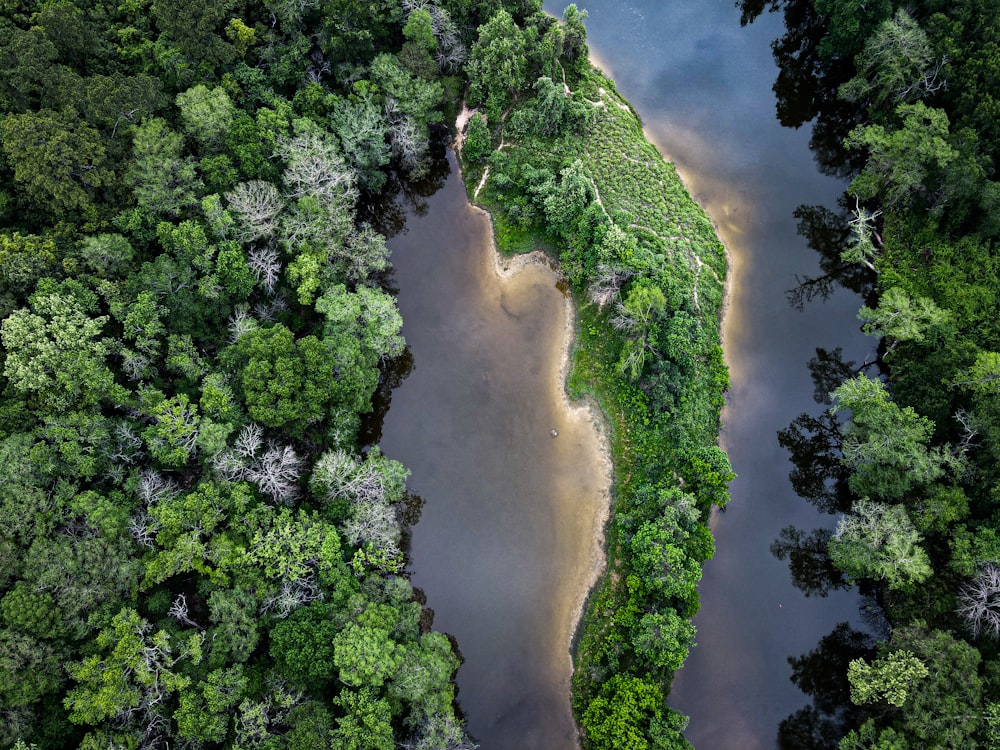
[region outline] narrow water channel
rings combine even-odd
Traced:
[[[413,584],[424,590],[437,629],[455,636],[465,660],[458,673],[459,703],[482,750],[568,750],[578,745],[569,703],[570,641],[580,606],[600,562],[599,539],[609,480],[597,427],[586,409],[566,404],[560,372],[567,333],[568,300],[547,265],[530,265],[516,272],[511,262],[495,263],[488,216],[469,205],[453,156],[449,154],[450,172],[442,188],[426,200],[426,210],[406,216],[406,229],[389,241],[404,334],[413,357],[413,370],[393,394],[379,442],[384,453],[411,468],[410,489],[425,499],[421,518],[412,531]]]
[[[840,621],[858,621],[858,599],[854,594],[834,592],[827,598],[807,598],[791,584],[788,564],[773,557],[768,549],[783,527],[793,524],[807,531],[832,522],[794,493],[787,476],[791,465],[775,434],[802,412],[818,413],[806,364],[817,347],[843,347],[846,359],[863,360],[872,345],[859,332],[855,313],[862,302],[854,295],[839,292],[826,302],[814,301],[801,312],[789,306],[785,292],[796,285],[796,276],[818,275],[816,255],[797,232],[793,212],[799,204],[822,204],[834,209],[844,183],[819,175],[809,149],[809,126],[796,131],[783,128],[776,119],[772,85],[777,74],[769,44],[784,31],[779,15],[766,15],[745,29],[733,0],[589,0],[577,4],[588,11],[588,40],[595,63],[609,74],[643,119],[648,135],[677,166],[691,191],[715,221],[732,255],[731,305],[723,332],[732,385],[724,418],[723,444],[739,477],[732,483],[729,510],[713,519],[718,552],[704,570],[696,647],[674,682],[671,704],[692,718],[686,735],[698,750],[753,750],[776,747],[778,723],[810,700],[789,681],[791,669],[787,659],[807,652]],[[562,3],[546,1],[545,10],[560,15]]]

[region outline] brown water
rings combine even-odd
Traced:
[[[567,334],[568,301],[548,265],[529,265],[505,280],[497,272],[488,216],[469,205],[452,155],[448,154],[452,171],[442,189],[426,200],[426,211],[408,214],[405,231],[389,241],[405,336],[414,360],[413,370],[393,395],[379,443],[385,453],[413,470],[409,485],[425,501],[420,521],[413,527],[411,549],[414,586],[422,588],[435,615],[434,627],[455,636],[465,660],[458,673],[459,703],[483,750],[560,750],[578,746],[569,704],[570,641],[582,600],[601,561],[599,539],[607,491],[607,470],[597,429],[586,408],[570,408],[565,399],[560,373]],[[501,262],[499,272],[513,271],[511,262]]]
[[[843,347],[847,359],[863,360],[874,343],[857,332],[858,297],[844,292],[798,311],[789,306],[784,292],[796,285],[796,276],[817,275],[817,256],[797,233],[793,210],[802,203],[834,206],[845,184],[817,173],[810,148],[810,129],[790,130],[777,123],[772,86],[777,73],[769,44],[784,31],[779,16],[766,16],[742,29],[734,0],[590,0],[578,4],[589,11],[588,38],[593,57],[642,116],[648,135],[677,166],[689,187],[717,224],[732,257],[730,310],[724,327],[725,351],[732,381],[722,440],[737,474],[728,511],[712,519],[718,552],[704,570],[696,647],[674,682],[670,703],[692,718],[686,734],[698,750],[756,750],[776,747],[778,723],[809,701],[790,680],[788,658],[808,651],[840,621],[857,621],[857,595],[838,591],[825,598],[807,598],[791,584],[787,563],[775,559],[768,549],[783,527],[792,523],[806,530],[832,522],[794,494],[787,477],[791,466],[775,435],[802,411],[819,412],[806,364],[816,347]],[[548,1],[545,10],[561,14],[563,4]]]

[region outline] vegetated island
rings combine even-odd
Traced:
[[[463,113],[462,156],[470,198],[492,212],[497,246],[507,254],[543,249],[557,257],[580,310],[569,391],[595,398],[610,421],[615,480],[606,572],[593,593],[577,636],[573,698],[585,748],[690,747],[681,734],[686,719],[665,705],[674,671],[681,666],[693,641],[701,566],[715,551],[706,521],[712,504],[724,508],[732,473],[726,454],[718,447],[719,417],[728,380],[720,343],[720,320],[724,304],[727,255],[707,215],[690,196],[674,169],[646,139],[638,117],[609,80],[589,63],[582,12],[571,4],[560,21],[538,14],[519,26],[507,11],[499,11],[482,28],[470,55],[467,104],[478,111]]]

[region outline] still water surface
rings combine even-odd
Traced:
[[[818,413],[806,364],[816,347],[844,347],[845,358],[861,361],[871,349],[871,340],[860,335],[855,313],[862,302],[853,294],[839,293],[826,302],[813,302],[801,313],[787,304],[785,291],[796,285],[796,275],[818,275],[816,255],[797,234],[793,211],[799,204],[822,204],[833,208],[845,184],[818,173],[809,149],[809,127],[791,131],[778,124],[771,87],[777,74],[769,43],[784,32],[780,16],[766,14],[748,28],[741,28],[734,0],[588,0],[577,5],[589,11],[588,34],[593,60],[609,74],[643,119],[649,137],[677,165],[691,192],[711,215],[731,253],[731,306],[723,332],[732,385],[724,418],[723,444],[739,477],[732,483],[729,510],[713,519],[718,554],[705,568],[696,647],[674,682],[671,705],[692,717],[686,735],[698,750],[769,750],[776,746],[778,722],[809,702],[790,680],[788,658],[808,651],[840,621],[857,621],[858,598],[851,593],[835,592],[825,599],[807,598],[791,584],[787,563],[774,559],[768,548],[783,527],[792,524],[807,530],[832,522],[794,494],[787,477],[791,466],[775,435],[801,412]],[[547,12],[561,13],[562,3],[545,2]]]
[[[505,281],[497,275],[488,217],[470,205],[451,153],[451,171],[442,188],[426,200],[426,211],[407,216],[405,232],[389,240],[404,334],[413,357],[413,370],[393,395],[379,442],[385,454],[413,470],[408,486],[425,500],[421,518],[412,531],[413,584],[426,592],[428,606],[436,612],[434,627],[456,637],[465,662],[458,672],[459,703],[482,750],[561,750],[578,746],[569,704],[570,638],[600,552],[598,542],[607,483],[598,434],[585,409],[568,411],[559,374],[566,333],[567,300],[548,266],[532,265]]]

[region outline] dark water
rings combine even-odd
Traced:
[[[568,303],[547,266],[529,266],[507,282],[497,277],[487,217],[469,205],[451,155],[451,174],[418,215],[410,210],[405,231],[389,241],[405,336],[413,357],[413,370],[394,392],[379,442],[384,452],[413,470],[408,486],[425,500],[420,520],[413,528],[411,550],[414,585],[422,588],[435,615],[434,627],[455,636],[465,660],[458,673],[459,701],[471,732],[485,750],[556,750],[578,746],[569,704],[570,638],[600,551],[597,538],[607,485],[597,433],[585,410],[568,410],[559,376]]]
[[[590,12],[587,24],[592,56],[642,116],[649,136],[676,165],[694,195],[714,219],[732,254],[731,307],[723,332],[732,385],[722,438],[738,477],[732,484],[729,510],[712,520],[719,552],[705,569],[696,648],[675,681],[670,703],[692,718],[686,735],[699,750],[750,750],[776,747],[778,723],[810,701],[790,680],[789,658],[808,652],[841,621],[856,621],[859,600],[855,594],[834,591],[828,598],[806,597],[791,584],[787,563],[775,559],[768,549],[783,527],[793,524],[806,530],[832,522],[794,494],[787,477],[791,465],[775,434],[803,411],[819,413],[806,363],[818,347],[843,347],[847,359],[864,360],[872,343],[858,332],[859,297],[842,291],[799,312],[788,304],[785,292],[796,285],[796,276],[817,275],[817,256],[797,233],[793,211],[801,204],[823,204],[834,209],[845,184],[818,174],[809,148],[810,128],[783,129],[776,119],[772,85],[777,74],[769,43],[784,32],[780,16],[766,16],[744,29],[733,0],[649,0],[642,2],[592,0],[577,4]],[[562,4],[546,1],[545,10],[561,14]]]

